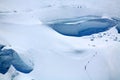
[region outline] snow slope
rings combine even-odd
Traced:
[[[51,21],[55,20],[59,21],[59,19],[66,20],[63,18],[74,18],[89,15],[101,16],[104,18],[111,19],[111,17],[119,17],[119,5],[118,7],[119,2],[118,0],[112,1],[104,0],[104,4],[103,5],[103,0],[99,1],[98,0],[99,5],[96,4],[93,8],[93,4],[97,3],[97,1],[93,0],[91,2],[75,0],[75,4],[74,5],[72,1],[62,0],[60,1],[52,0],[51,4],[49,4],[49,1],[43,1],[39,6],[40,1],[34,0],[36,1],[30,1],[26,0],[25,3],[23,0],[19,1],[15,0],[9,0],[5,1],[1,0],[0,4],[2,4],[0,8],[1,10],[0,17],[0,40],[1,44],[5,44],[6,45],[10,48],[15,50],[21,57],[26,63],[28,59],[29,60],[30,60],[34,63],[34,68],[32,72],[28,74],[25,74],[18,71],[12,66],[6,74],[0,74],[0,80],[55,80],[119,80],[120,68],[119,69],[120,63],[119,64],[120,56],[119,51],[120,43],[120,35],[117,30],[116,26],[112,26],[112,28],[106,31],[99,32],[95,34],[92,34],[88,36],[76,37],[66,36],[61,34],[57,32],[48,25],[46,24]],[[107,4],[113,5],[112,8]],[[29,2],[27,7],[26,4],[27,2]],[[23,6],[19,5],[23,4]],[[43,4],[42,3],[45,3],[45,5]],[[68,27],[71,26],[70,24]],[[107,8],[104,7],[107,6]],[[18,5],[16,4],[19,3]]]
[[[16,80],[33,80],[31,79],[38,80],[54,80],[59,79],[68,80],[78,80],[82,79],[87,80],[111,80],[109,79],[116,80],[114,79],[119,80],[119,76],[118,76],[120,72],[118,68],[120,64],[115,61],[119,61],[119,45],[120,47],[119,38],[119,34],[118,34],[116,29],[114,28],[104,33],[95,34],[90,36],[82,37],[70,37],[62,35],[53,30],[49,27],[43,24],[35,24],[31,25],[27,24],[22,24],[4,23],[0,23],[0,25],[5,27],[1,27],[0,34],[0,36],[6,40],[11,46],[11,48],[12,48],[18,52],[22,52],[23,58],[25,55],[29,55],[25,58],[28,58],[33,59],[34,63],[34,69],[31,73],[27,74],[20,73],[13,79]],[[10,72],[12,75],[11,69],[7,74],[3,75],[1,75],[1,79],[4,80],[4,78],[8,79],[8,77],[4,77],[10,75]],[[118,37],[118,40],[114,40],[115,37]],[[94,38],[94,41],[90,40]],[[105,35],[101,37],[100,36],[100,35]],[[107,39],[108,41],[105,40]]]

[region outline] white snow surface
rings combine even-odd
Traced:
[[[119,55],[120,49],[120,35],[114,27],[107,31],[96,34],[90,35],[91,36],[77,37],[71,37],[62,35],[58,33],[48,26],[44,24],[48,22],[48,21],[62,18],[68,18],[89,15],[100,15],[104,17],[120,17],[119,12],[120,12],[118,4],[120,3],[119,0],[110,1],[108,0],[102,0],[98,1],[94,0],[89,1],[85,0],[74,0],[75,2],[73,5],[73,1],[63,0],[59,1],[55,0],[43,1],[33,0],[35,1],[29,0],[25,0],[27,1],[22,0],[18,1],[19,0],[0,0],[0,12],[1,10],[0,17],[0,43],[3,44],[7,45],[7,47],[11,48],[17,51],[22,58],[23,59],[29,64],[28,59],[32,61],[34,65],[34,69],[31,73],[27,74],[21,73],[15,70],[12,66],[6,74],[0,74],[0,80],[120,80],[120,75],[119,77],[120,71],[120,62],[119,64],[120,57],[120,53]],[[76,8],[76,5],[82,5],[82,8]],[[16,75],[14,78],[11,76]],[[28,6],[25,5],[27,4]],[[113,5],[111,6],[108,5]]]

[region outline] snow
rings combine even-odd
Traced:
[[[6,49],[11,49],[15,50],[21,59],[24,63],[18,60],[18,57],[16,62],[11,66],[6,74],[0,74],[0,80],[119,80],[120,68],[119,69],[120,63],[119,64],[120,57],[119,50],[120,45],[120,41],[119,26],[119,16],[120,18],[119,11],[120,13],[119,6],[119,0],[110,1],[108,0],[102,0],[98,1],[94,0],[89,1],[87,0],[76,0],[72,1],[64,0],[59,1],[57,0],[44,0],[46,1],[36,0],[23,0],[19,1],[15,0],[0,0],[0,44],[6,46],[5,50]],[[76,35],[76,32],[82,31],[86,30],[83,35],[78,37],[66,36],[61,34],[57,31],[64,27],[61,25],[67,25],[67,28],[71,27],[69,32],[63,29],[64,33],[71,34],[71,31],[74,30],[72,33]],[[27,64],[28,65],[34,69],[28,74],[21,72],[23,72]],[[88,29],[89,28],[93,29],[93,27],[98,27],[94,24],[98,24],[99,29],[104,28],[106,29],[101,31],[94,29],[98,32],[93,32]],[[62,26],[60,27],[58,26],[56,31],[49,25],[57,23]],[[83,27],[78,28],[74,28],[70,25],[75,25],[79,26],[80,22]],[[19,64],[23,64],[26,63],[25,67]],[[89,15],[95,15],[90,17],[88,18]],[[92,26],[88,26],[88,24],[91,25]],[[87,31],[90,33],[88,35]],[[9,62],[11,61],[6,61]]]

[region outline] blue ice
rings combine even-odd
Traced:
[[[49,26],[53,29],[59,33],[63,35],[69,36],[73,36],[77,37],[86,36],[97,33],[102,32],[108,30],[112,27],[116,25],[116,21],[111,19],[106,18],[102,18],[98,16],[85,16],[83,17],[76,18],[70,19],[66,19],[53,21],[53,24],[52,22],[49,24],[47,25]]]
[[[33,69],[33,68],[25,63],[24,62],[19,56],[16,51],[15,51],[12,49],[3,49],[4,47],[4,45],[0,45],[0,73],[4,74],[7,73],[11,65],[13,65],[15,69],[19,71],[24,73],[28,73],[32,71]]]
[[[116,28],[119,34],[120,32],[120,18],[116,17],[112,18],[114,20],[117,22]]]
[[[120,32],[120,23],[116,28],[118,32],[119,34]]]

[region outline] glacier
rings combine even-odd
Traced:
[[[120,57],[119,50],[120,44],[120,15],[120,11],[119,0],[109,1],[111,0],[90,0],[92,1],[84,0],[59,0],[61,1],[55,0],[19,0],[21,1],[15,0],[0,0],[0,58],[0,80],[120,80],[120,62],[119,64]],[[5,66],[1,61],[5,62]],[[9,50],[13,52],[11,54]]]

